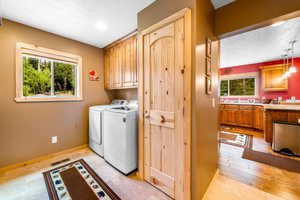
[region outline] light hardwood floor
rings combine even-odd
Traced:
[[[210,191],[215,191],[220,195],[228,193],[234,194],[237,190],[233,189],[241,187],[245,188],[243,191],[248,191],[245,189],[249,188],[248,192],[245,192],[245,197],[256,195],[260,194],[257,192],[252,192],[250,191],[258,190],[265,193],[274,195],[273,199],[280,198],[288,200],[300,200],[300,174],[277,168],[267,165],[242,158],[243,148],[233,146],[226,144],[220,144],[220,154],[219,165],[220,173],[213,186],[210,187]],[[254,136],[253,141],[253,149],[259,151],[273,153],[269,144],[264,141],[262,133],[252,130],[247,131],[246,128],[243,133],[247,133]],[[257,198],[255,199],[268,199],[269,197]],[[237,195],[234,199],[239,199]],[[293,159],[299,159],[298,157]]]

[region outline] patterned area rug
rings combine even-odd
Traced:
[[[250,136],[242,134],[228,132],[222,131],[219,134],[219,142],[226,144],[230,144],[231,145],[245,148],[247,144],[248,139]]]
[[[113,200],[121,200],[110,188],[89,166],[83,159],[82,159],[54,169],[43,173],[47,188],[50,200]]]

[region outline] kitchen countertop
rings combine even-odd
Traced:
[[[225,103],[221,103],[219,104],[230,105],[253,105],[258,106],[262,106],[265,104],[259,103],[231,103],[227,102],[229,103],[225,102],[227,103],[223,102]]]
[[[265,110],[295,110],[300,111],[300,105],[291,105],[275,104],[264,104],[263,106]]]
[[[270,104],[254,103],[231,103],[227,102],[229,103],[221,103],[219,104],[228,105],[250,105],[259,106],[263,106],[265,110],[293,110],[300,111],[300,105],[292,105],[276,104]]]

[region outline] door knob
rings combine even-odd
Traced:
[[[158,185],[158,180],[156,178],[152,177],[152,183],[156,185]]]
[[[162,114],[161,116],[161,121],[159,122],[164,123],[165,123],[166,120],[164,116]]]

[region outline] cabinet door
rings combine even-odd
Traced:
[[[111,80],[110,76],[111,74],[110,59],[111,55],[109,54],[111,54],[111,50],[106,50],[105,53],[104,57],[105,65],[104,70],[105,74],[104,79],[104,85],[106,89],[111,89],[111,84],[110,86]]]
[[[273,66],[268,66],[262,67],[262,89],[265,91],[284,91],[288,89],[288,82],[287,78],[283,79],[282,78],[287,69],[286,66],[282,65],[271,65]]]
[[[235,109],[226,109],[225,112],[225,116],[226,124],[231,125],[238,125],[237,122],[238,122],[239,112],[238,114],[239,111]]]
[[[224,105],[220,105],[219,116],[219,123],[222,124],[226,124],[226,112],[224,108]]]
[[[253,110],[240,110],[239,113],[239,120],[238,122],[239,126],[246,127],[253,127]]]
[[[123,56],[124,54],[124,63],[122,68],[123,78],[122,82],[122,86],[126,88],[126,87],[130,87],[133,86],[133,76],[132,72],[133,64],[132,62],[134,58],[133,57],[133,41],[132,39],[128,39],[128,40],[124,42],[124,47],[123,45],[124,51],[125,49]]]
[[[110,50],[111,54],[110,52],[110,63],[109,61],[110,67],[110,88],[112,89],[116,87],[117,79],[116,81],[117,66],[117,62],[118,64],[116,56],[117,54],[117,47],[116,49],[115,47]]]
[[[116,63],[114,67],[115,71],[114,72],[114,77],[113,87],[119,89],[117,88],[122,88],[122,71],[123,59],[124,53],[122,45],[118,44],[115,50],[115,59]]]
[[[265,128],[264,133],[266,142],[272,143],[273,139],[273,121],[277,121],[288,122],[288,111],[274,110],[268,110],[266,111]]]
[[[138,84],[137,57],[137,41],[136,36],[134,36],[121,42],[112,47],[107,48],[105,51],[105,88],[110,89],[135,88],[136,88]]]
[[[289,111],[288,116],[288,122],[295,123],[299,123],[300,117],[300,111]]]
[[[255,106],[254,111],[254,116],[253,127],[259,130],[263,130],[264,128],[264,119],[263,114],[264,116],[264,111],[262,106]]]
[[[131,46],[132,52],[131,50],[132,54],[132,58],[131,60],[132,66],[132,76],[133,86],[137,87],[138,85],[138,77],[137,60],[137,38],[135,35],[132,40]]]

